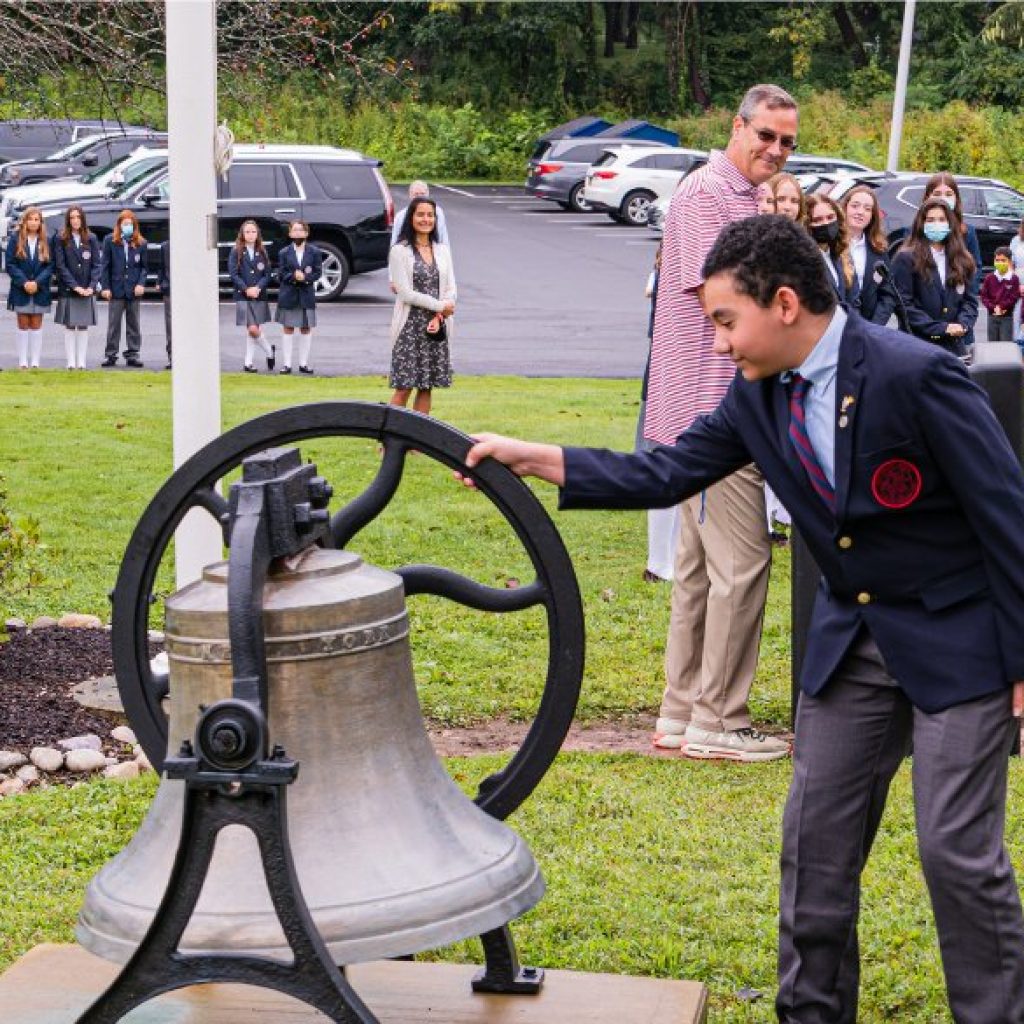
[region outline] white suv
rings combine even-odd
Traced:
[[[646,226],[650,204],[657,199],[670,197],[681,179],[695,162],[707,160],[707,153],[700,150],[666,147],[644,147],[626,148],[605,152],[587,171],[583,197],[592,209],[605,212],[614,220],[634,226]]]

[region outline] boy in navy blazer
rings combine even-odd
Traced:
[[[724,228],[703,268],[705,310],[716,326],[715,349],[733,359],[740,371],[722,403],[670,445],[632,454],[535,444],[484,434],[470,451],[467,466],[489,456],[561,486],[560,508],[665,508],[754,461],[792,515],[822,570],[797,710],[793,777],[783,823],[777,1015],[781,1022],[856,1024],[859,968],[856,936],[861,874],[884,808],[889,782],[911,747],[918,847],[935,915],[950,1006],[957,1024],[1022,1024],[1024,1020],[1024,922],[1015,878],[1003,843],[1007,766],[1024,688],[1024,474],[984,395],[955,357],[941,348],[867,322],[838,305],[818,249],[799,226],[781,217],[759,217]]]

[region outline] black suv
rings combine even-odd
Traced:
[[[167,144],[167,134],[145,129],[135,131],[110,133],[84,137],[64,148],[41,160],[18,160],[9,162],[0,167],[0,189],[30,184],[58,177],[79,176],[94,168],[104,167],[120,159],[142,145],[161,147]]]
[[[26,119],[18,120],[0,121],[0,163],[18,160],[39,160],[87,136],[109,133],[124,133],[150,130],[145,126],[123,124],[117,121],[92,119],[82,120]]]
[[[995,249],[1008,243],[1018,231],[1024,215],[1024,195],[998,179],[954,175],[962,200],[965,219],[977,232],[983,265],[991,268]],[[829,190],[831,198],[840,199],[856,184],[865,184],[873,189],[883,218],[883,229],[887,236],[891,251],[895,251],[908,233],[922,199],[929,174],[897,172],[857,175],[842,179]]]
[[[387,264],[394,213],[393,201],[379,169],[381,162],[357,152],[327,146],[237,145],[226,181],[218,177],[218,259],[221,284],[227,283],[227,258],[243,220],[254,219],[258,224],[272,260],[288,241],[287,228],[291,220],[300,219],[310,224],[310,240],[324,252],[323,273],[316,286],[317,298],[325,302],[341,296],[351,275],[381,269]],[[121,190],[108,199],[81,201],[90,227],[101,240],[113,230],[120,211],[132,209],[150,246],[148,256],[151,281],[155,278],[160,258],[157,244],[169,238],[170,173],[164,168]],[[48,232],[61,228],[67,202],[42,205]]]

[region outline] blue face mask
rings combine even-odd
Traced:
[[[949,235],[950,229],[948,224],[932,223],[926,223],[923,229],[925,235],[928,240],[935,243],[943,242]]]
[[[126,223],[121,225],[121,230],[122,238],[129,239],[134,235],[134,226],[129,222]]]

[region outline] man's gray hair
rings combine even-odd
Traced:
[[[429,187],[427,182],[417,179],[409,183],[408,190],[408,195],[410,199],[419,196],[429,196]]]
[[[744,96],[738,110],[738,115],[746,122],[750,121],[758,107],[764,105],[768,110],[787,109],[797,109],[798,105],[795,99],[785,90],[778,86],[771,84],[759,84],[750,88]]]

